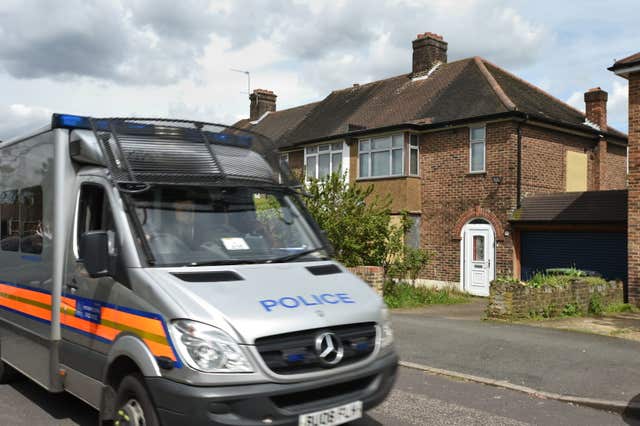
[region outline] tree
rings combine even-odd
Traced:
[[[336,258],[347,266],[370,265],[384,265],[388,254],[387,245],[390,234],[391,201],[390,196],[382,199],[378,196],[372,195],[374,186],[353,185],[347,184],[346,175],[332,174],[322,179],[308,179],[305,185],[305,190],[310,195],[305,201],[310,212],[324,231],[336,250]]]

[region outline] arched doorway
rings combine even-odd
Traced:
[[[495,277],[495,231],[490,222],[482,218],[476,218],[469,221],[463,226],[461,234],[461,286],[463,290],[471,294],[479,296],[489,296],[489,289],[490,283]]]

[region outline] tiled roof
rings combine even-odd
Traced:
[[[627,190],[611,190],[605,191],[573,192],[531,196],[524,199],[519,209],[514,212],[510,222],[519,223],[573,223],[577,224],[614,223],[627,223]]]
[[[624,68],[630,67],[636,65],[640,65],[640,52],[634,54],[624,58],[616,61],[613,66],[608,69],[614,71]]]
[[[286,133],[295,128],[319,102],[316,102],[296,107],[274,112],[270,112],[259,120],[253,125],[249,119],[241,120],[234,125],[236,127],[247,129],[260,133],[268,137],[280,145]]]
[[[569,126],[594,134],[598,131],[586,124],[584,114],[529,83],[479,57],[474,57],[439,65],[428,77],[412,79],[410,73],[331,92],[326,98],[317,103],[302,106],[300,111],[285,110],[291,115],[286,119],[278,114],[286,112],[272,113],[263,118],[258,124],[251,126],[252,130],[269,132],[268,136],[277,138],[280,147],[288,147],[306,142],[342,136],[355,130],[374,129],[400,125],[439,125],[459,120],[473,119],[507,113],[529,114],[533,118],[542,119]],[[623,139],[627,136],[609,127],[606,132]],[[242,126],[250,126],[247,120],[242,120]]]

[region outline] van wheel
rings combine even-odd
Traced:
[[[9,383],[16,380],[20,375],[20,373],[12,367],[3,361],[0,360],[0,384],[4,384]]]
[[[143,383],[141,376],[137,375],[128,375],[123,379],[118,388],[115,407],[116,407],[113,424],[116,426],[158,426],[160,424],[150,397]]]

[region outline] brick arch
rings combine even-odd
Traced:
[[[487,220],[494,228],[496,241],[504,241],[504,228],[501,222],[496,215],[489,210],[478,206],[468,210],[459,218],[454,227],[452,233],[452,239],[457,240],[461,240],[462,229],[467,223],[473,219],[479,218]]]

